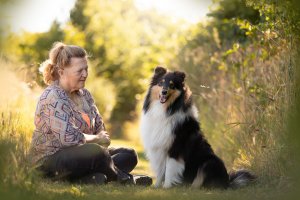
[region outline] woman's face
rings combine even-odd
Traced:
[[[88,67],[87,60],[88,59],[84,58],[73,57],[70,62],[69,66],[68,66],[59,72],[60,76],[60,83],[65,87],[63,88],[69,92],[72,92],[81,89],[85,86],[85,82],[88,76]]]

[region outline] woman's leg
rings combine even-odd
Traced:
[[[136,152],[135,151],[135,150],[128,148],[112,148],[112,147],[108,149],[110,154],[112,158],[114,163],[117,167],[125,172],[129,173],[130,172],[134,169],[138,162],[138,157]],[[148,176],[144,175],[130,175],[134,181],[135,184],[138,185],[148,186],[152,185],[152,178]]]
[[[71,147],[61,150],[50,156],[44,163],[40,169],[45,172],[47,176],[66,179],[71,180],[75,180],[79,178],[83,177],[92,173],[104,173],[107,177],[108,181],[113,181],[118,179],[118,175],[119,171],[114,164],[110,155],[106,149],[97,144],[91,144],[93,143],[77,146]]]
[[[128,173],[132,171],[134,169],[138,162],[138,158],[137,154],[134,149],[126,148],[114,148],[112,147],[108,149],[109,153],[111,156],[115,165],[116,166],[121,170]]]

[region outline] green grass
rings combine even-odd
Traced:
[[[292,188],[285,182],[280,183],[276,182],[270,182],[266,183],[259,178],[257,183],[241,189],[234,190],[230,189],[226,190],[215,190],[193,189],[185,186],[169,189],[155,188],[152,186],[148,187],[127,185],[121,185],[117,183],[109,183],[105,185],[91,185],[73,184],[65,182],[54,182],[35,175],[27,167],[21,166],[12,168],[18,172],[17,174],[10,170],[9,170],[7,175],[11,177],[6,182],[1,184],[0,195],[4,199],[88,199],[119,199],[165,199],[222,199],[282,199],[288,194],[290,194]],[[144,156],[142,146],[135,144],[137,143],[121,140],[112,140],[112,146],[119,146],[135,148],[139,155],[139,162],[132,174],[151,174],[148,163]],[[2,141],[1,147],[5,147],[4,152],[2,148],[0,149],[2,153],[8,153],[12,150],[16,151],[14,143],[7,143],[4,146]],[[3,158],[11,158],[9,157],[1,155],[1,159],[3,162]],[[24,164],[24,162],[17,160],[20,164]],[[2,174],[2,178],[8,177]],[[5,163],[1,162],[1,166]],[[16,177],[18,181],[14,180]]]
[[[60,182],[53,182],[42,178],[37,175],[34,170],[30,168],[26,161],[27,154],[29,147],[32,133],[34,128],[33,121],[36,99],[41,91],[25,90],[17,81],[10,72],[0,73],[0,85],[7,95],[0,95],[0,195],[0,199],[66,199],[123,199],[165,199],[248,199],[298,199],[291,194],[298,194],[293,192],[292,181],[284,177],[273,177],[268,175],[260,176],[256,184],[247,187],[242,189],[232,190],[213,190],[209,191],[201,189],[193,189],[186,187],[179,187],[168,189],[149,187],[121,185],[116,183],[110,183],[106,185],[94,186],[96,185],[83,185]],[[134,148],[137,152],[139,157],[139,162],[132,174],[145,174],[153,176],[144,154],[143,148],[139,140],[135,139],[130,141],[122,140],[112,140],[112,146],[118,146]],[[128,128],[131,132],[137,132],[138,128],[128,124]],[[263,163],[252,163],[257,166]],[[268,159],[263,162],[267,163]],[[279,163],[284,161],[278,160]]]
[[[235,190],[210,190],[212,191],[193,189],[185,187],[180,187],[169,189],[157,189],[152,187],[132,186],[125,186],[115,183],[110,183],[106,185],[95,186],[91,185],[77,185],[59,182],[50,182],[46,180],[39,180],[39,182],[31,188],[26,189],[24,188],[1,188],[1,196],[11,199],[18,199],[22,197],[26,199],[100,199],[139,199],[137,200],[146,199],[188,199],[282,199],[291,192],[286,188],[281,188],[271,187],[268,185],[258,184],[241,189]]]

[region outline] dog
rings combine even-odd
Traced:
[[[202,133],[198,119],[198,112],[192,100],[192,93],[189,88],[185,83],[186,76],[184,72],[177,71],[171,72],[162,67],[156,67],[146,96],[144,101],[141,122],[141,136],[147,158],[150,162],[151,169],[153,170],[156,180],[155,187],[161,187],[168,188],[178,185],[189,185],[194,188],[218,188],[225,189],[229,187],[235,188],[243,186],[255,180],[255,176],[246,170],[240,170],[229,175],[223,162],[214,152],[212,148]]]

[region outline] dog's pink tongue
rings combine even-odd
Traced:
[[[162,95],[161,97],[160,95],[160,101],[161,103],[165,103],[167,99],[166,100],[166,96]]]

